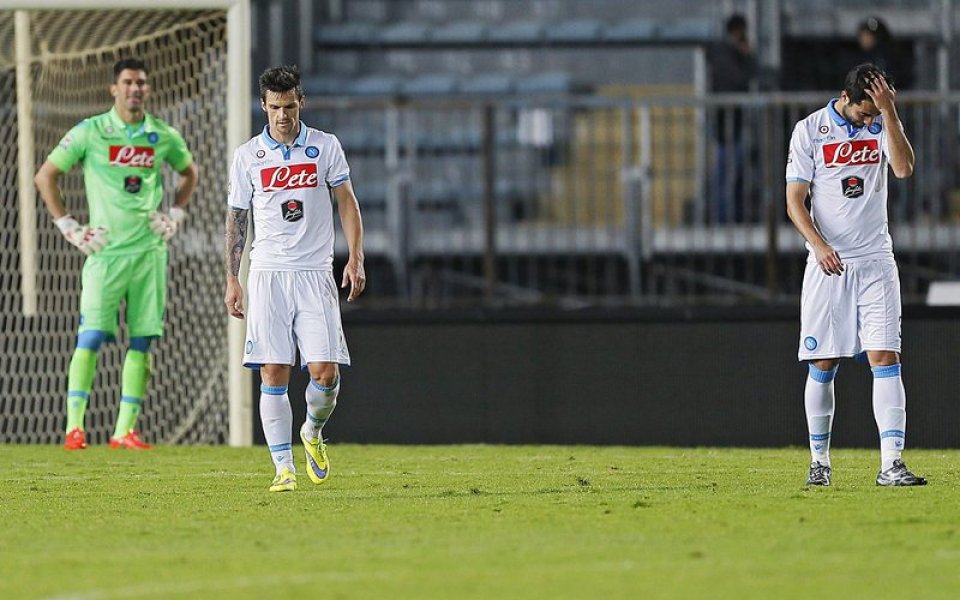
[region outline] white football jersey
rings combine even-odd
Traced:
[[[235,150],[231,169],[228,203],[231,207],[252,210],[253,232],[250,269],[260,271],[287,271],[332,270],[334,246],[333,211],[330,190],[350,179],[350,172],[340,142],[335,136],[306,126],[300,122],[300,133],[292,146],[288,148],[270,137],[268,127]]]
[[[806,182],[810,184],[812,219],[821,235],[839,255],[842,261],[851,262],[893,256],[893,244],[889,233],[887,213],[887,184],[888,142],[882,117],[877,117],[869,127],[853,127],[834,108],[835,97],[824,107],[797,123],[792,134],[786,168],[786,182]],[[807,243],[811,261],[815,260],[812,250]]]

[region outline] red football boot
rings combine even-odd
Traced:
[[[78,427],[75,427],[66,434],[64,446],[64,450],[79,450],[86,449],[87,445],[85,439],[85,432]]]
[[[109,441],[110,448],[117,449],[125,449],[144,450],[151,449],[152,446],[143,441],[139,436],[139,432],[135,430],[130,430],[127,434],[119,438],[111,437]]]

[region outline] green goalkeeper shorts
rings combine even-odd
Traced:
[[[90,331],[102,331],[112,338],[116,338],[121,300],[126,300],[126,320],[129,337],[154,337],[162,335],[166,296],[167,251],[163,250],[126,255],[112,256],[92,255],[86,259],[82,273],[81,313],[79,332]]]

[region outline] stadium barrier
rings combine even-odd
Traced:
[[[513,443],[662,445],[681,446],[807,446],[803,391],[807,368],[797,361],[798,308],[559,311],[465,311],[381,313],[351,313],[346,320],[346,332],[355,366],[344,369],[340,403],[325,433],[335,443]],[[960,309],[915,307],[905,310],[903,370],[908,409],[907,447],[939,448],[960,446],[960,417],[955,400],[960,380],[953,349],[960,346]],[[834,431],[834,447],[877,447],[877,433],[871,405],[872,378],[868,366],[845,359],[836,380],[837,410]],[[296,372],[289,389],[297,425],[304,420],[303,392],[308,381],[305,373]],[[263,443],[258,419],[253,437]]]

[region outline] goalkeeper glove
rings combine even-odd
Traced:
[[[186,210],[175,206],[170,208],[169,213],[154,211],[150,212],[150,227],[153,232],[162,237],[164,241],[169,241],[177,231],[179,226],[186,218]]]
[[[104,227],[93,228],[88,225],[81,225],[70,215],[66,215],[55,220],[55,224],[64,236],[66,240],[82,251],[86,256],[100,251],[104,249],[108,242],[107,235],[107,229]]]

